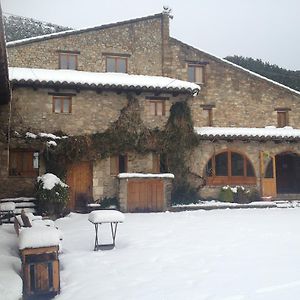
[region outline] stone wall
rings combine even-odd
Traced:
[[[117,120],[120,115],[120,110],[128,104],[127,94],[123,93],[119,94],[112,92],[106,92],[98,93],[94,91],[80,91],[79,93],[68,90],[60,91],[64,93],[72,92],[75,96],[72,96],[72,113],[53,113],[53,95],[54,91],[51,89],[41,89],[35,90],[27,88],[18,88],[14,90],[12,101],[12,109],[11,126],[13,130],[21,131],[44,132],[52,133],[60,130],[70,135],[79,135],[105,131],[111,123]],[[174,96],[168,95],[169,100],[164,100],[165,104],[166,112],[165,116],[153,116],[150,114],[149,101],[144,97],[154,95],[149,93],[144,93],[138,96],[134,96],[139,102],[139,108],[141,113],[141,117],[147,127],[151,128],[158,127],[162,128],[168,120],[170,108],[174,102],[186,100],[187,96]],[[5,118],[8,113],[7,109],[0,113],[0,120]]]
[[[109,26],[101,26],[100,28],[62,36],[29,43],[21,45],[11,46],[8,47],[9,66],[14,67],[25,67],[55,69],[59,69],[58,51],[79,51],[78,60],[78,70],[96,72],[106,72],[106,54],[121,54],[128,56],[128,74],[162,75],[162,15],[156,15],[156,16],[129,21]]]
[[[213,109],[213,126],[220,127],[264,127],[270,125],[277,126],[277,112],[273,109],[280,108],[289,108],[289,125],[295,128],[300,128],[300,94],[292,92],[287,89],[260,78],[208,54],[171,38],[170,41],[170,46],[172,54],[172,64],[168,76],[175,77],[184,80],[188,80],[187,66],[189,61],[201,62],[205,63],[205,77],[199,96],[190,100],[195,127],[207,126],[207,112],[200,105],[207,104],[212,104],[216,106]]]
[[[192,155],[190,167],[191,171],[201,176],[205,177],[205,167],[209,160],[213,155],[223,151],[228,150],[235,151],[244,154],[249,160],[252,164],[255,172],[256,180],[256,187],[260,192],[261,186],[260,161],[260,152],[263,151],[268,153],[271,155],[276,155],[285,152],[292,152],[300,155],[300,143],[277,143],[269,141],[270,142],[261,143],[253,141],[251,142],[234,141],[232,142],[218,141],[214,142],[208,141],[202,141],[200,145],[194,150]],[[211,185],[207,185],[201,189],[199,195],[204,198],[215,198],[217,197],[222,186]]]

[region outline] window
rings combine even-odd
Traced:
[[[72,53],[59,53],[59,67],[60,69],[64,69],[77,70],[78,66],[78,54]]]
[[[127,171],[127,163],[128,159],[127,155],[120,155],[116,156],[112,156],[110,159],[110,174],[113,175],[117,175],[120,173],[126,173]]]
[[[71,113],[72,111],[72,97],[70,96],[54,96],[53,99],[53,113]]]
[[[154,100],[150,100],[150,115],[153,116],[165,116],[165,103],[164,101]]]
[[[153,170],[152,168],[153,173],[166,173],[168,172],[167,155],[165,154],[153,154]]]
[[[204,104],[200,106],[202,107],[205,112],[206,110],[207,115],[207,119],[206,126],[213,126],[213,108],[216,106],[213,104]]]
[[[197,83],[201,84],[204,83],[204,65],[196,64],[189,64],[188,67],[188,81]]]
[[[38,152],[30,151],[12,150],[11,152],[10,150],[9,161],[9,175],[12,176],[30,177],[34,177],[38,175],[38,166],[39,168],[38,159]]]
[[[106,72],[112,72],[123,73],[127,73],[127,58],[125,57],[111,56],[107,56],[106,59]]]
[[[288,126],[288,111],[277,111],[277,124],[278,122],[277,126],[279,127],[283,127]]]
[[[230,151],[226,151],[213,156],[208,162],[206,166],[206,172],[207,180],[208,184],[214,185],[237,184],[256,184],[255,172],[251,163],[245,155],[236,152]]]

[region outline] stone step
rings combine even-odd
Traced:
[[[273,198],[273,201],[294,201],[299,200],[300,202],[300,194],[278,194],[277,196]]]

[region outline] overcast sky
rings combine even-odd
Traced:
[[[75,28],[99,25],[145,16],[161,12],[163,5],[169,5],[175,18],[170,23],[170,31],[172,36],[200,49],[221,57],[229,55],[240,55],[258,58],[291,70],[300,70],[300,0],[163,0],[152,0],[148,1],[138,0],[125,0],[121,1],[113,0],[1,0],[3,12],[29,17]]]

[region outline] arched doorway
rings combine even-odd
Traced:
[[[300,193],[300,156],[294,153],[290,152],[287,152],[276,155],[276,179],[277,193],[282,194],[291,194]]]

